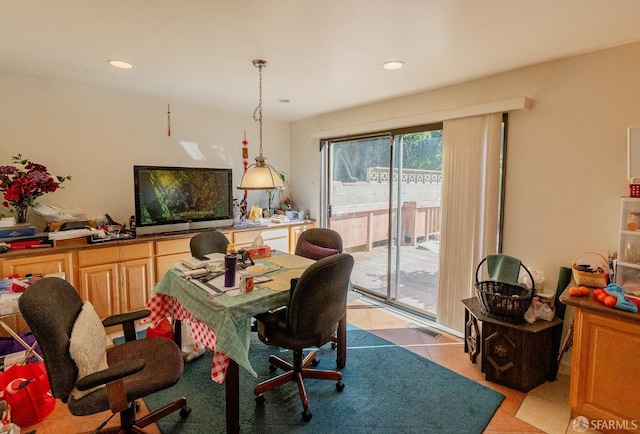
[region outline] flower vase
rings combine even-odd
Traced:
[[[27,216],[28,206],[24,205],[20,206],[16,206],[14,209],[14,215],[16,222],[16,224],[22,224],[26,223],[27,219]]]

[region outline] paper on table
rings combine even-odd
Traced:
[[[275,255],[268,258],[265,258],[265,260],[271,263],[279,265],[285,268],[293,269],[298,268],[305,268],[315,262],[314,260],[306,258],[301,256],[293,255]]]
[[[224,274],[216,277],[206,282],[209,284],[217,288],[222,291],[226,291],[239,288],[240,277],[238,273],[236,273],[235,281],[235,285],[231,287],[227,287],[224,285],[225,279],[225,278]]]
[[[290,290],[290,280],[293,278],[298,278],[302,275],[305,270],[300,268],[298,269],[294,269],[288,270],[284,272],[275,274],[268,275],[273,279],[268,282],[262,283],[261,286],[275,290],[279,291],[286,290]]]

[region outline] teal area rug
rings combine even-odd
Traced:
[[[257,379],[240,368],[240,428],[242,433],[279,433],[288,432],[331,433],[446,433],[465,434],[482,433],[503,399],[503,395],[385,340],[363,330],[350,326],[348,330],[347,366],[342,370],[345,389],[341,392],[336,392],[335,381],[306,379],[305,384],[313,417],[308,423],[303,422],[301,415],[302,409],[296,384],[290,383],[265,394],[266,402],[260,405],[255,403],[253,389],[257,383],[282,372],[269,373],[268,355],[277,354],[286,360],[291,360],[290,353],[279,348],[267,346],[252,336],[250,360],[258,374]],[[157,423],[163,434],[208,434],[225,432],[225,414],[224,385],[215,384],[210,378],[212,353],[208,351],[203,356],[186,364],[182,378],[174,387],[147,397],[144,401],[150,409],[155,409],[180,396],[185,396],[193,412],[183,421],[176,412]],[[319,369],[334,369],[336,353],[328,345],[318,350]]]

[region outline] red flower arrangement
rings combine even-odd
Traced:
[[[23,159],[22,154],[12,157],[12,165],[0,166],[0,191],[2,191],[4,200],[2,204],[5,208],[13,207],[13,212],[18,223],[23,223],[26,219],[26,212],[29,206],[33,206],[35,199],[47,193],[56,191],[65,180],[71,180],[71,176],[54,176],[49,173],[46,166],[32,162],[27,159]]]

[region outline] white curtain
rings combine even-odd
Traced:
[[[442,213],[439,267],[439,288],[437,310],[437,321],[447,327],[460,331],[464,330],[464,307],[460,300],[474,296],[475,271],[479,261],[488,254],[496,253],[499,203],[500,157],[502,112],[484,115],[462,118],[445,121],[443,129],[443,158]]]

